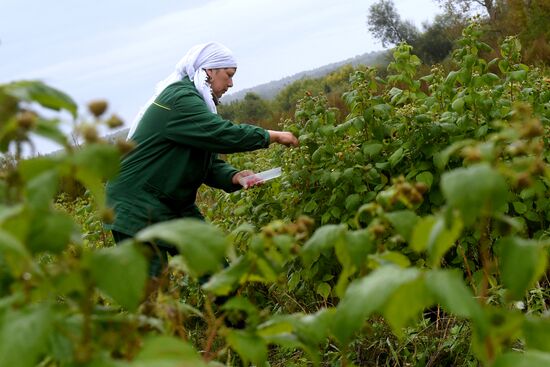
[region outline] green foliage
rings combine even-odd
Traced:
[[[208,365],[202,361],[192,346],[178,339],[165,336],[158,337],[151,337],[145,340],[143,348],[136,357],[132,366],[145,367],[151,367],[155,366],[164,367],[200,367]]]
[[[337,304],[334,323],[329,333],[343,347],[341,358],[347,358],[347,345],[365,332],[362,321],[382,314],[396,335],[405,336],[404,329],[421,319],[424,309],[438,305],[448,313],[468,322],[472,329],[472,350],[480,361],[487,364],[508,347],[506,339],[523,340],[524,320],[512,311],[493,311],[491,303],[511,310],[519,299],[531,306],[527,293],[541,281],[545,284],[547,223],[548,157],[544,147],[547,142],[548,110],[540,107],[550,100],[549,87],[540,70],[532,69],[521,63],[520,47],[514,38],[506,39],[502,46],[502,58],[487,62],[480,54],[491,49],[482,40],[479,25],[473,24],[464,30],[459,46],[452,54],[457,68],[446,74],[438,66],[420,80],[415,76],[421,63],[406,44],[397,48],[386,79],[379,77],[374,69],[358,70],[350,77],[351,90],[343,96],[350,112],[342,122],[323,96],[306,95],[298,104],[294,120],[287,122],[286,128],[300,136],[300,147],[283,153],[276,149],[251,155],[235,155],[230,158],[235,165],[253,170],[249,160],[254,159],[259,170],[281,164],[285,173],[281,179],[258,188],[229,195],[220,194],[215,211],[210,212],[215,224],[231,229],[248,221],[274,235],[292,234],[300,246],[301,263],[286,260],[288,289],[296,299],[317,299],[316,304]],[[305,214],[319,227],[305,242],[293,221]],[[254,241],[242,241],[243,251],[253,251]],[[281,218],[287,225],[268,225],[270,218]],[[495,324],[496,317],[510,320],[507,328]],[[410,271],[415,274],[410,279],[400,273]],[[241,270],[238,277],[241,284],[246,275]],[[492,71],[500,64],[498,75]]]
[[[541,244],[536,241],[510,237],[506,237],[499,241],[497,245],[500,253],[500,268],[502,276],[502,283],[510,293],[510,297],[514,299],[522,299],[525,293],[528,289],[533,287],[534,283],[542,276],[547,267],[547,256],[546,251]]]
[[[214,272],[221,269],[221,264],[227,251],[228,244],[221,231],[201,221],[194,219],[181,219],[155,224],[139,232],[135,238],[143,242],[154,242],[158,239],[175,246],[183,258],[191,274],[199,276],[208,273]]]
[[[223,117],[232,121],[247,123],[251,123],[256,125],[263,126],[271,119],[271,111],[268,102],[262,99],[257,95],[253,93],[247,93],[242,101],[236,101],[226,105],[219,105],[219,114],[223,116]]]
[[[456,38],[453,33],[452,30],[454,26],[455,19],[448,15],[443,14],[435,17],[433,23],[426,26],[424,30],[412,45],[414,47],[414,51],[425,64],[432,65],[445,60],[452,50]]]
[[[47,351],[48,340],[48,336],[52,330],[52,313],[50,307],[42,307],[30,306],[20,310],[2,310],[0,325],[2,325],[0,335],[2,342],[0,349],[0,361],[2,365],[34,366],[39,357]]]
[[[147,264],[144,257],[137,247],[128,242],[122,245],[114,247],[101,249],[89,254],[89,257],[84,259],[84,263],[89,269],[90,276],[98,288],[113,299],[123,307],[131,311],[135,311],[143,298],[145,289],[145,284],[147,276]]]
[[[452,56],[457,67],[446,74],[440,67],[418,80],[417,73],[422,64],[407,44],[399,45],[383,79],[374,69],[358,69],[350,76],[349,89],[342,97],[346,113],[330,106],[327,96],[305,93],[285,127],[299,136],[300,148],[277,148],[228,158],[243,169],[261,169],[281,165],[285,175],[262,186],[230,194],[204,191],[201,198],[212,204],[208,213],[214,225],[187,219],[154,224],[115,248],[106,240],[98,222],[114,215],[104,204],[103,182],[116,174],[122,145],[101,141],[87,123],[78,126],[86,144],[53,156],[23,159],[20,153],[40,120],[59,133],[57,119],[50,124],[35,111],[29,116],[20,101],[37,101],[47,108],[71,110],[70,98],[42,84],[21,83],[16,94],[11,86],[0,86],[3,150],[15,149],[14,159],[3,165],[0,180],[0,360],[2,365],[97,366],[264,365],[281,361],[286,365],[367,365],[380,362],[389,365],[546,365],[548,358],[547,280],[550,170],[547,153],[550,91],[544,72],[521,63],[520,45],[513,37],[504,41],[500,58],[487,62],[480,54],[486,48],[479,25],[470,25]],[[171,266],[160,279],[147,279],[147,259],[139,243],[173,244],[181,254],[170,259]],[[86,196],[71,203],[66,196],[55,197],[62,178],[78,180],[87,190]],[[102,123],[103,103],[94,106],[97,123]]]
[[[451,208],[456,209],[460,212],[462,219],[466,225],[472,225],[481,217],[491,216],[495,213],[499,213],[506,204],[506,199],[508,188],[504,178],[495,170],[485,163],[479,163],[466,168],[458,168],[441,176],[441,186],[443,194],[448,204]],[[470,190],[463,190],[466,186]]]
[[[143,297],[146,278],[146,261],[140,251],[130,245],[90,252],[91,239],[97,245],[94,237],[82,235],[82,230],[93,228],[103,219],[107,219],[111,212],[104,207],[103,181],[117,173],[120,152],[118,147],[96,139],[88,127],[88,135],[81,135],[89,144],[76,149],[69,146],[57,117],[44,118],[40,115],[44,108],[57,111],[64,110],[77,117],[76,104],[66,95],[40,82],[25,81],[0,86],[2,101],[2,122],[0,132],[3,153],[15,152],[14,160],[3,166],[1,174],[0,233],[1,241],[0,261],[4,268],[0,274],[0,334],[2,349],[1,365],[35,366],[40,362],[66,365],[91,361],[98,340],[93,333],[103,321],[96,321],[102,317],[116,317],[118,308],[99,310],[94,304],[102,292],[127,309],[136,310]],[[41,135],[65,146],[65,152],[49,156],[22,159],[26,144],[32,148],[31,134]],[[54,202],[62,179],[79,180],[91,194],[73,207],[63,206],[63,195]],[[75,214],[83,214],[82,208],[90,218],[79,223],[75,222]]]

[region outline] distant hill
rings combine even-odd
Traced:
[[[103,136],[103,138],[112,143],[116,142],[118,140],[126,140],[130,129],[128,128],[123,128],[118,130],[107,135]]]
[[[384,62],[384,57],[387,51],[373,51],[338,62],[330,64],[314,69],[302,72],[283,78],[279,80],[266,83],[250,88],[244,89],[237,92],[226,95],[222,98],[222,103],[229,103],[238,100],[243,99],[247,93],[254,93],[265,99],[273,99],[278,93],[283,88],[297,80],[304,78],[320,78],[332,72],[345,65],[352,64],[350,65],[356,66],[361,64],[366,65],[376,65]]]

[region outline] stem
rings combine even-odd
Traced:
[[[458,244],[458,249],[462,256],[466,271],[468,280],[470,284],[471,287],[473,288],[474,294],[477,294],[477,289],[475,283],[473,279],[473,276],[466,257],[465,252],[460,244],[459,246]]]
[[[83,318],[82,332],[82,336],[79,347],[77,349],[77,354],[75,358],[79,363],[83,363],[87,362],[91,359],[92,355],[91,342],[92,344],[92,322],[91,315],[93,307],[93,302],[92,300],[94,289],[93,283],[86,278],[86,288],[85,293],[80,305],[81,310]]]
[[[490,238],[489,234],[490,220],[488,216],[483,216],[481,220],[480,229],[480,252],[483,274],[483,278],[481,288],[479,293],[480,301],[484,302],[488,295],[489,278],[493,265],[490,253]]]
[[[22,157],[22,144],[19,140],[18,142],[17,140],[16,145],[15,159],[18,163],[21,159]]]
[[[483,278],[481,288],[479,295],[479,301],[482,305],[485,304],[488,296],[489,282],[489,277],[493,267],[493,262],[491,258],[490,249],[491,242],[490,241],[490,218],[487,216],[482,216],[480,227],[480,252],[483,274]],[[484,341],[485,351],[488,361],[491,362],[495,359],[495,346],[491,336],[486,336]]]
[[[436,330],[439,330],[439,326],[440,314],[440,307],[441,306],[437,305],[437,311],[436,326]]]
[[[207,332],[208,336],[205,344],[204,351],[204,355],[203,359],[207,362],[211,360],[215,357],[216,353],[211,353],[212,346],[214,342],[218,330],[222,323],[224,318],[223,316],[216,318],[212,309],[210,298],[206,297],[205,305],[208,327]]]

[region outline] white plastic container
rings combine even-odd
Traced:
[[[246,176],[239,179],[239,183],[245,188],[247,188],[252,185],[259,182],[265,182],[278,177],[281,176],[282,172],[281,167],[277,167],[272,169],[253,174],[253,175]]]

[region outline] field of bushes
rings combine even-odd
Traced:
[[[550,331],[548,261],[550,241],[550,152],[550,73],[544,65],[523,65],[519,39],[508,36],[496,51],[483,41],[480,25],[473,23],[466,28],[452,55],[452,67],[425,66],[406,43],[396,47],[386,70],[367,67],[348,68],[345,83],[338,77],[339,88],[345,89],[336,99],[328,90],[303,93],[291,116],[283,116],[280,127],[299,136],[299,148],[273,146],[263,151],[225,156],[235,167],[257,171],[280,166],[284,175],[259,187],[229,194],[204,187],[197,200],[208,221],[184,219],[154,224],[117,247],[101,225],[115,214],[105,205],[104,182],[117,174],[120,157],[133,147],[128,141],[108,142],[96,134],[99,123],[117,127],[121,121],[105,112],[107,105],[97,102],[91,106],[91,117],[75,126],[83,144],[75,147],[61,131],[62,117],[45,117],[41,110],[64,111],[78,118],[76,105],[68,95],[39,82],[16,82],[0,86],[0,147],[4,153],[0,175],[0,366],[488,366],[550,366]],[[181,254],[170,259],[170,267],[160,279],[147,279],[147,262],[140,243],[158,239],[173,243]],[[60,154],[23,158],[24,146],[32,144],[31,133],[54,140],[66,148]]]

